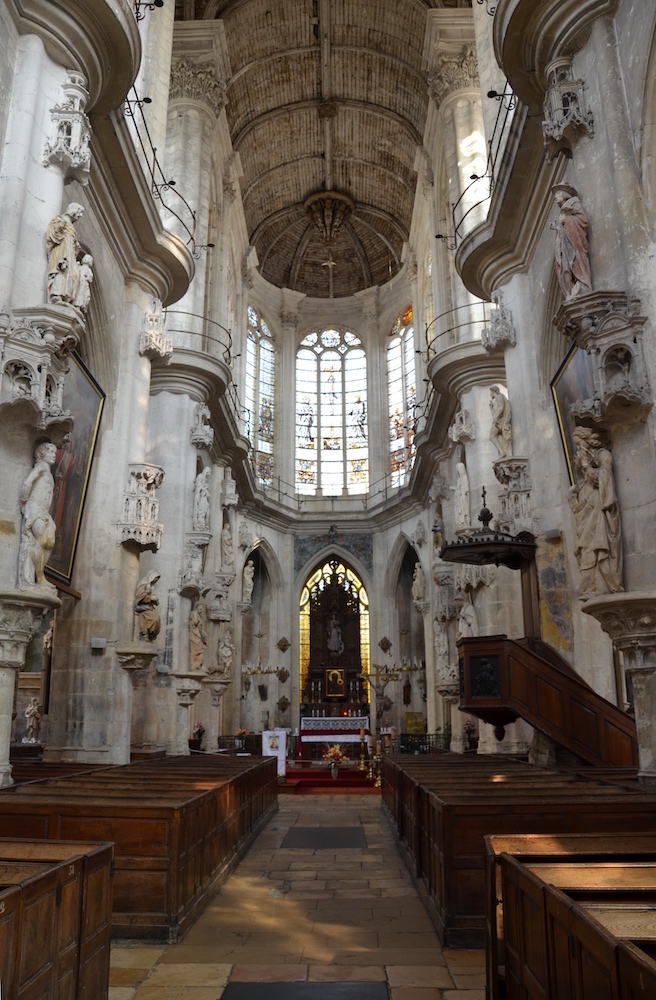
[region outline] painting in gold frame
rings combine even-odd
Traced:
[[[46,570],[48,577],[56,582],[71,585],[76,548],[79,536],[84,506],[104,402],[105,394],[77,354],[73,351],[63,394],[63,409],[72,413],[74,421],[73,427],[57,451],[57,457],[52,469],[55,484],[51,511],[56,527],[56,540]]]
[[[324,686],[325,696],[327,699],[332,698],[340,699],[345,697],[346,690],[345,669],[341,668],[331,668],[325,668]]]
[[[594,395],[594,377],[593,360],[587,352],[573,345],[560,366],[551,383],[551,387],[570,483],[574,484],[576,480],[574,461],[575,448],[572,435],[576,424],[572,408],[576,404],[592,399]]]

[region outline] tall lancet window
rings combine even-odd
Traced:
[[[402,315],[397,318],[390,333],[387,354],[390,464],[392,486],[399,487],[405,483],[414,463],[415,455],[416,392],[415,350],[412,306],[408,306]]]
[[[272,336],[268,326],[262,316],[253,308],[248,306],[248,329],[246,348],[245,403],[248,415],[247,435],[251,445],[251,459],[258,484],[266,489],[272,485],[273,476],[274,421],[275,361],[275,348]]]
[[[326,329],[306,336],[301,343],[296,356],[296,488],[299,493],[314,495],[320,490],[326,496],[363,494],[368,491],[369,479],[366,357],[360,339],[351,332]]]

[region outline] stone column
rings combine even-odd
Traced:
[[[48,612],[60,606],[59,598],[48,593],[40,595],[36,589],[31,593],[15,591],[0,591],[0,787],[12,786],[11,765],[9,761],[15,684],[18,672],[24,667],[27,645],[37,629],[40,621]]]
[[[204,750],[214,753],[217,751],[219,728],[219,710],[221,701],[230,684],[230,678],[218,678],[209,674],[201,680],[210,697],[211,710],[208,716],[208,722],[204,736]]]
[[[132,675],[136,670],[149,668],[152,660],[160,653],[159,647],[140,641],[131,641],[117,644],[115,649],[117,658],[123,670],[123,676],[117,677],[118,696],[116,700],[119,705],[123,707],[122,719],[117,714],[114,725],[120,747],[123,752],[123,760],[117,759],[115,763],[130,763],[131,739],[132,700]]]
[[[639,766],[639,779],[643,784],[656,785],[656,686],[656,592],[633,592],[610,594],[592,598],[582,605],[582,610],[599,621],[602,628],[611,638],[615,646],[623,655],[625,672],[632,682],[634,707],[638,744]]]
[[[175,731],[170,751],[172,755],[190,755],[188,742],[190,735],[190,727],[189,710],[201,688],[202,681],[198,674],[181,672],[175,674],[175,689],[177,700],[175,726]]]

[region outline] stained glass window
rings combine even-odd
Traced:
[[[366,358],[360,339],[352,333],[333,329],[308,334],[301,342],[296,359],[296,488],[299,493],[314,495],[320,488],[324,495],[341,495],[344,490],[350,495],[367,493],[369,483],[368,430]]]
[[[311,596],[318,590],[324,590],[330,583],[335,572],[340,587],[357,598],[360,624],[360,661],[362,674],[370,675],[370,650],[369,603],[366,589],[356,574],[343,564],[327,562],[312,573],[305,583],[300,598],[300,668],[301,679],[300,692],[305,691],[310,661],[310,618]]]
[[[275,347],[270,330],[264,319],[253,307],[248,306],[248,329],[246,348],[245,404],[247,411],[247,434],[251,447],[251,460],[258,483],[265,488],[271,487],[273,480],[275,361]]]
[[[395,321],[391,329],[387,352],[390,468],[392,486],[399,487],[405,483],[415,460],[416,395],[415,349],[412,306],[408,306]]]

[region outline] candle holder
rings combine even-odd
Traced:
[[[360,753],[359,762],[357,767],[358,771],[363,772],[367,770],[367,766],[365,762],[365,738],[363,734],[360,738]]]
[[[374,785],[375,788],[381,788],[382,783],[381,772],[382,754],[376,753],[374,756],[375,778]]]

